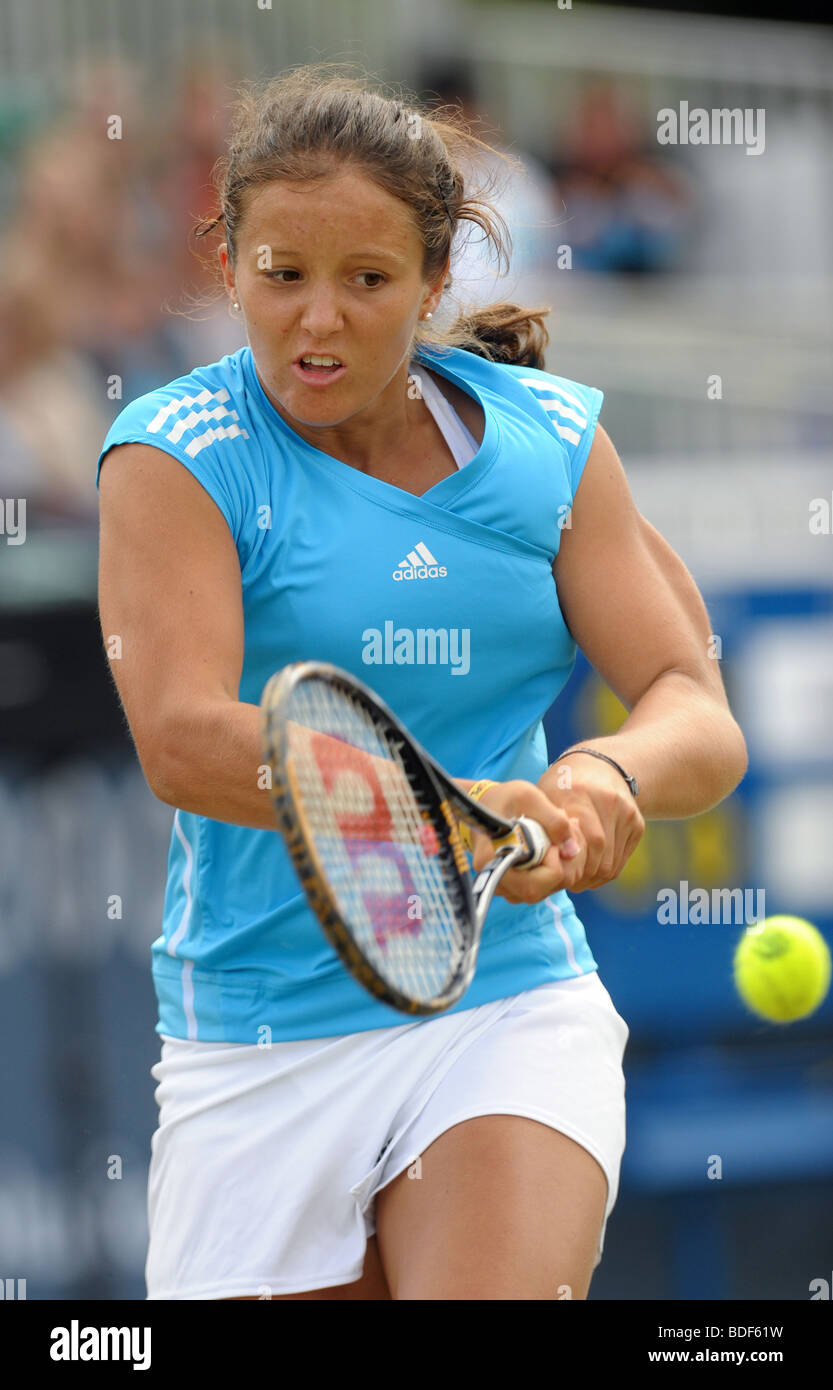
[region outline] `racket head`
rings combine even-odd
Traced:
[[[461,998],[473,978],[479,935],[468,862],[449,801],[419,746],[388,707],[362,682],[327,662],[297,662],[276,673],[266,685],[261,701],[264,754],[271,772],[271,796],[278,826],[307,899],[330,943],[355,979],[377,998],[404,1013],[428,1016],[449,1008]]]

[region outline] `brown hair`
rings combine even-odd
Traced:
[[[227,154],[215,164],[214,179],[221,209],[216,217],[198,222],[194,235],[203,237],[223,222],[231,265],[235,265],[237,233],[245,213],[248,190],[274,180],[307,181],[331,175],[335,166],[349,163],[412,208],[424,246],[423,276],[430,281],[448,260],[453,236],[462,222],[478,227],[508,267],[511,237],[505,222],[481,190],[470,192],[461,166],[474,163],[479,152],[500,156],[510,167],[518,162],[475,137],[456,107],[428,109],[420,103],[374,91],[367,76],[349,77],[340,63],[303,64],[265,83],[246,83],[238,91]],[[494,361],[542,368],[549,335],[543,321],[549,306],[532,309],[504,302],[465,311],[446,329],[421,321],[415,334],[414,346],[460,347]]]

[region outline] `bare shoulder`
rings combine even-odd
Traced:
[[[169,479],[175,485],[177,479],[188,478],[195,481],[188,471],[172,454],[155,446],[137,442],[127,442],[113,445],[106,453],[102,461],[99,479],[99,488],[111,490],[124,487],[137,478],[157,477],[162,480]]]
[[[143,520],[160,538],[166,530],[175,529],[183,538],[187,529],[193,531],[195,541],[202,538],[207,544],[228,529],[228,524],[216,502],[187,467],[167,451],[145,443],[129,442],[114,445],[103,458],[99,479],[100,514],[102,527],[119,518],[130,519],[132,526],[139,526]]]

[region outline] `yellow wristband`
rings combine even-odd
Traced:
[[[472,800],[479,800],[485,792],[491,787],[498,784],[495,780],[481,779],[472,784],[466,795]]]
[[[471,800],[479,800],[487,789],[498,784],[494,780],[480,779],[474,783],[466,794]],[[464,822],[458,821],[458,828],[464,846],[470,853],[473,847],[469,828]]]

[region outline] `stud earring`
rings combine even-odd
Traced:
[[[431,319],[433,315],[432,316],[432,312],[428,311],[424,316],[424,319]]]

